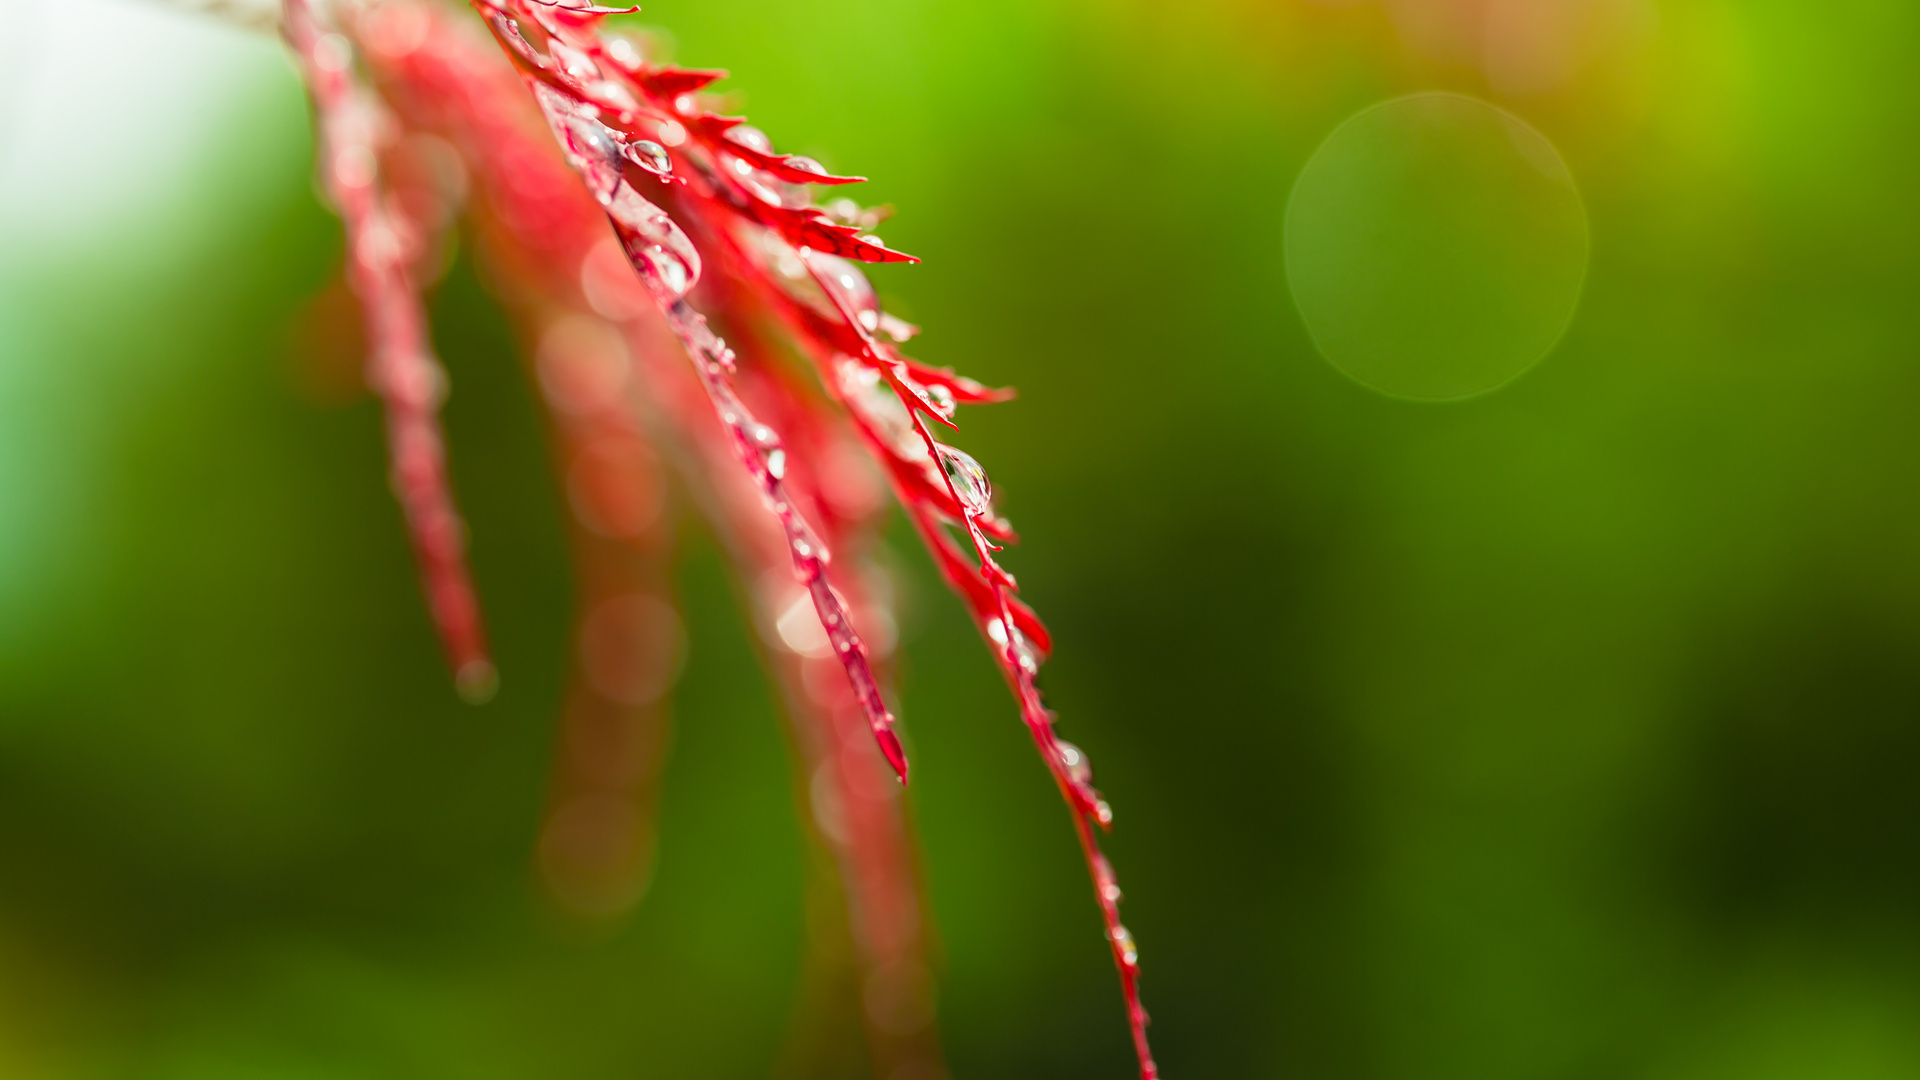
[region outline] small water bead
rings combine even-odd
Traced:
[[[895,454],[907,461],[925,461],[925,447],[905,406],[894,392],[881,382],[880,372],[849,357],[841,362],[837,374],[842,394],[878,432]]]
[[[776,480],[780,480],[784,478],[786,463],[786,456],[784,450],[776,449],[765,455],[765,467],[769,476]]]
[[[591,192],[603,207],[612,199],[619,181],[623,154],[619,136],[597,119],[598,110],[570,98],[540,83],[534,83],[536,100],[574,169],[579,172]]]
[[[1117,925],[1110,930],[1110,939],[1113,943],[1124,966],[1130,970],[1138,968],[1139,958],[1137,945],[1129,930],[1125,926]]]
[[[1015,643],[1015,651],[1020,668],[1030,676],[1037,674],[1040,662],[1036,651],[1027,636],[1016,628],[1014,633]],[[997,617],[987,620],[986,628],[989,638],[1003,651],[1007,646],[1007,639],[1005,630],[1001,620]]]
[[[827,170],[816,160],[805,156],[795,155],[787,158],[786,165],[790,168],[800,172],[823,176],[828,175]]]
[[[609,57],[622,67],[632,71],[638,71],[645,63],[644,55],[639,47],[632,39],[620,34],[604,34],[603,39],[605,51]]]
[[[764,263],[773,274],[781,288],[791,297],[825,314],[833,314],[832,305],[810,273],[799,251],[789,244],[772,229],[756,229],[754,233]]]
[[[620,166],[625,156],[619,139],[613,131],[596,119],[579,116],[568,117],[566,125],[569,156],[598,200],[605,206],[620,182]]]
[[[1108,859],[1102,854],[1096,854],[1094,866],[1098,893],[1104,902],[1117,905],[1124,898],[1117,883],[1117,878]]]
[[[672,173],[672,160],[664,147],[653,140],[639,139],[626,144],[624,157],[639,167],[653,174],[665,178]]]
[[[600,80],[589,85],[586,89],[596,100],[622,113],[631,113],[639,108],[639,104],[630,91],[622,84],[608,80]]]
[[[338,33],[329,32],[320,36],[311,47],[312,63],[321,70],[331,72],[339,72],[347,70],[353,59],[352,45],[346,37]]]
[[[677,121],[668,119],[659,121],[656,125],[656,131],[657,137],[661,143],[668,147],[676,147],[684,144],[687,138],[687,133],[685,127]]]
[[[891,214],[891,207],[884,206],[864,209],[852,199],[842,196],[830,201],[821,208],[831,219],[838,223],[870,231],[875,228]]]
[[[870,330],[878,324],[878,302],[871,284],[863,273],[849,261],[836,256],[810,251],[806,257],[818,273],[818,277],[848,311]]]
[[[485,704],[495,696],[499,687],[499,672],[493,663],[485,659],[476,659],[468,661],[460,667],[455,676],[456,691],[463,700],[474,705]]]
[[[936,444],[942,468],[963,508],[971,516],[988,516],[991,511],[991,484],[984,470],[977,461],[963,451],[943,444]]]
[[[935,383],[925,386],[926,396],[932,404],[939,415],[950,420],[956,414],[957,404],[951,389],[941,384]]]
[[[657,245],[647,245],[635,250],[629,247],[629,254],[637,260],[645,282],[652,291],[670,302],[685,296],[695,283],[695,272],[677,255]]]
[[[1070,776],[1076,784],[1086,786],[1092,784],[1093,774],[1091,764],[1086,754],[1074,744],[1061,740],[1056,740],[1057,751]]]
[[[372,149],[365,144],[356,142],[339,148],[332,157],[332,170],[334,183],[341,189],[352,190],[369,186],[376,180],[378,171],[378,160]]]
[[[886,312],[881,311],[878,323],[878,331],[898,343],[905,343],[917,335],[920,328]]]
[[[771,152],[772,146],[770,138],[761,130],[750,125],[740,124],[727,130],[725,137],[730,141],[752,150],[764,153]]]
[[[698,282],[701,266],[697,251],[681,229],[664,211],[641,196],[628,184],[620,182],[608,206],[609,214],[620,228],[626,250],[651,290],[666,303],[678,302]]]
[[[600,75],[599,68],[588,55],[556,39],[550,39],[548,43],[548,54],[558,62],[562,71],[579,80],[598,79]]]

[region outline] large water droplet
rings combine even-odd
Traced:
[[[463,700],[474,705],[484,704],[494,698],[499,686],[498,670],[488,659],[475,659],[464,663],[455,675],[456,691]]]
[[[809,252],[807,259],[817,272],[817,278],[845,309],[868,330],[875,329],[879,320],[879,306],[872,286],[864,274],[851,262],[839,257],[818,252]]]
[[[742,124],[727,130],[725,137],[736,144],[764,153],[772,151],[771,139],[761,130],[750,125]]]
[[[1030,676],[1037,674],[1040,662],[1038,653],[1024,633],[1014,630],[1015,652],[1019,666]],[[995,645],[1004,650],[1007,646],[1007,638],[1005,629],[1001,620],[996,617],[987,621],[986,627],[988,635]]]
[[[584,80],[597,79],[600,74],[598,67],[588,55],[556,39],[549,39],[548,50],[550,56],[559,63],[561,70],[577,79]]]
[[[669,302],[677,301],[688,293],[695,282],[695,273],[685,260],[657,245],[649,245],[637,252],[643,276],[650,288]]]
[[[943,444],[937,444],[941,465],[964,510],[971,516],[986,516],[991,512],[991,486],[988,477],[978,462],[965,452]]]
[[[1123,898],[1121,890],[1117,883],[1117,878],[1110,863],[1103,854],[1096,854],[1095,859],[1095,874],[1099,895],[1104,902],[1117,905]]]
[[[940,416],[951,420],[955,414],[957,405],[954,395],[949,387],[936,383],[925,386],[926,397]]]
[[[905,406],[897,395],[881,381],[880,374],[871,367],[847,357],[841,361],[837,370],[838,381],[843,396],[878,432],[892,450],[904,460],[925,462],[926,458],[925,446]]]
[[[627,159],[642,168],[658,176],[665,177],[672,173],[672,161],[665,148],[652,140],[639,139],[631,142],[626,146],[625,155]]]
[[[616,133],[598,120],[596,110],[537,82],[534,87],[536,99],[569,160],[600,204],[607,207],[619,184],[623,154],[621,141]]]
[[[569,156],[598,200],[604,205],[611,197],[620,180],[620,164],[624,157],[619,139],[612,130],[595,119],[576,115],[568,118],[566,126]]]
[[[1070,777],[1079,785],[1086,786],[1092,783],[1093,774],[1090,762],[1086,754],[1074,744],[1058,739],[1056,745],[1061,759],[1067,770]]]
[[[620,229],[625,248],[650,289],[661,302],[670,304],[684,297],[698,281],[701,265],[698,252],[676,223],[664,211],[641,196],[630,185],[621,182],[608,207],[609,214]]]

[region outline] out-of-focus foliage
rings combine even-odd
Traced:
[[[903,208],[886,237],[928,262],[875,275],[891,306],[929,328],[918,354],[1022,389],[1019,403],[969,415],[966,429],[1026,541],[1008,560],[1058,636],[1045,687],[1123,816],[1113,841],[1167,1075],[1506,1080],[1542,1076],[1889,1078],[1920,1074],[1920,369],[1913,346],[1920,15],[1910,4],[1620,0],[1121,3],[1084,0],[658,0],[641,18],[672,29],[683,62],[729,66],[759,125]],[[7,69],[0,251],[0,1076],[760,1077],[774,1068],[793,1009],[804,914],[796,797],[772,698],[710,539],[688,523],[681,586],[691,628],[653,888],[630,926],[587,938],[546,917],[527,882],[567,645],[568,568],[535,409],[480,272],[459,260],[436,294],[436,336],[454,378],[448,429],[504,680],[494,704],[462,707],[446,685],[385,479],[378,416],[302,313],[338,267],[339,228],[312,197],[304,103],[274,44],[124,3],[9,8],[30,62]],[[1361,388],[1318,357],[1287,291],[1281,226],[1292,181],[1327,132],[1365,105],[1430,88],[1492,100],[1550,138],[1582,193],[1593,243],[1581,304],[1557,350],[1511,386],[1461,404],[1410,405]],[[902,711],[943,954],[941,1021],[957,1077],[1123,1076],[1130,1065],[1112,973],[1060,808],[965,617],[907,543]],[[116,106],[72,32],[85,11],[145,89]]]

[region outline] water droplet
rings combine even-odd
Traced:
[[[649,286],[657,293],[671,301],[684,297],[694,283],[694,271],[678,256],[657,245],[650,245],[638,251],[638,257],[644,265],[641,270]]]
[[[352,46],[346,37],[338,33],[329,32],[317,39],[312,47],[312,62],[323,71],[338,72],[346,70],[352,61],[353,53]]]
[[[880,373],[867,365],[847,357],[842,361],[837,371],[839,385],[844,398],[878,433],[896,455],[908,462],[923,462],[927,460],[925,446],[905,406],[894,392],[881,381]]]
[[[631,113],[639,108],[639,103],[625,86],[609,80],[601,80],[588,85],[587,90],[594,99],[622,113]]]
[[[897,343],[906,343],[919,333],[919,327],[883,311],[880,315],[878,331]]]
[[[951,419],[955,415],[957,404],[951,389],[944,385],[935,383],[926,386],[926,396],[932,404],[936,412],[944,418]]]
[[[685,127],[675,120],[667,119],[659,122],[656,126],[657,137],[661,143],[668,147],[676,147],[681,145],[686,141],[687,135]]]
[[[987,476],[978,462],[965,452],[943,444],[937,444],[941,465],[964,511],[970,516],[984,516],[990,514],[991,486]]]
[[[697,251],[681,229],[664,211],[641,196],[630,185],[621,182],[608,207],[609,214],[620,229],[625,247],[647,285],[661,302],[671,304],[682,298],[698,281],[701,265]]]
[[[341,189],[352,190],[371,185],[377,177],[378,161],[372,149],[363,143],[353,143],[341,147],[334,153],[332,162],[334,183]]]
[[[623,155],[621,141],[616,133],[598,120],[596,110],[537,82],[534,87],[536,99],[569,160],[600,204],[607,207],[620,183],[620,172]]]
[[[595,119],[574,115],[567,119],[567,148],[575,166],[581,173],[589,188],[604,205],[612,196],[620,181],[620,164],[624,156],[619,140],[612,130]]]
[[[630,142],[625,149],[625,157],[641,168],[658,176],[665,177],[672,173],[672,161],[665,148],[658,143],[651,140],[640,139]]]
[[[764,153],[772,151],[771,139],[759,129],[750,125],[742,124],[728,129],[725,136],[728,140],[747,148]]]
[[[755,197],[772,206],[794,209],[805,207],[811,201],[805,187],[783,182],[767,170],[759,168],[745,158],[727,155],[726,160],[739,185]]]
[[[823,176],[827,175],[827,170],[816,160],[805,156],[795,155],[787,158],[786,165],[790,168],[800,172]]]
[[[1015,629],[1015,650],[1019,665],[1029,676],[1037,674],[1040,662],[1036,651],[1025,634]],[[1001,621],[998,617],[987,620],[986,626],[988,637],[1003,651],[1007,645],[1006,633]]]
[[[1091,784],[1093,776],[1091,764],[1086,754],[1074,744],[1061,740],[1056,740],[1057,751],[1070,776],[1077,785],[1086,786]]]
[[[499,685],[498,671],[494,664],[486,659],[473,659],[461,666],[455,676],[456,691],[463,700],[470,704],[479,705],[489,701],[496,695]]]
[[[811,251],[806,257],[816,271],[818,279],[833,295],[844,309],[853,313],[853,317],[870,330],[878,323],[879,307],[872,286],[866,277],[853,263],[839,257]]]
[[[1110,938],[1114,945],[1122,964],[1129,969],[1137,969],[1139,958],[1137,946],[1129,930],[1125,926],[1115,925],[1110,932]]]
[[[584,53],[556,39],[549,39],[548,46],[549,55],[559,62],[561,69],[567,74],[579,80],[597,79],[600,74],[598,67],[591,58]]]
[[[768,474],[776,481],[784,478],[786,459],[785,450],[775,449],[765,456],[765,467]]]
[[[636,43],[625,35],[607,34],[602,36],[607,54],[619,65],[630,70],[637,71],[644,63],[644,56]]]
[[[1098,892],[1103,901],[1110,904],[1118,904],[1123,898],[1114,872],[1110,863],[1103,854],[1096,854],[1094,866]]]

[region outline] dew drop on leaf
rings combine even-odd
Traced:
[[[663,146],[651,140],[640,139],[627,144],[625,152],[626,158],[643,169],[663,178],[672,172],[671,158]]]
[[[742,124],[729,129],[725,135],[727,139],[741,146],[764,153],[772,151],[771,139],[759,129],[750,125]]]
[[[990,513],[991,487],[988,477],[978,462],[969,455],[955,448],[940,443],[938,449],[942,467],[965,511],[971,516],[984,516]]]
[[[1074,744],[1058,739],[1057,746],[1061,759],[1067,770],[1070,777],[1078,784],[1084,786],[1091,784],[1093,775],[1090,762],[1086,754]]]

